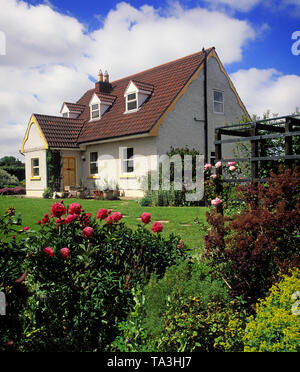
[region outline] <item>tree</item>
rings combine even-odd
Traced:
[[[9,173],[9,174],[17,177],[19,181],[21,181],[25,179],[25,164],[13,156],[5,156],[0,159],[0,169],[4,170]]]

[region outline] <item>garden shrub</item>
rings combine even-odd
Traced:
[[[22,310],[27,298],[27,292],[22,282],[26,276],[24,275],[26,269],[25,262],[26,252],[24,248],[24,240],[18,239],[16,230],[21,223],[20,216],[16,216],[14,208],[9,208],[4,216],[0,218],[0,291],[5,294],[7,304],[5,315],[0,315],[0,351],[12,350],[14,345],[22,336],[22,328],[19,316],[20,311]]]
[[[245,335],[243,339],[245,346],[244,352],[300,352],[300,312],[299,308],[300,290],[300,269],[294,269],[290,275],[283,275],[280,282],[271,287],[270,292],[267,298],[258,302],[256,310],[256,315],[251,317],[245,331]]]
[[[151,198],[146,196],[142,198],[139,203],[140,205],[140,206],[144,207],[152,205],[151,204]]]
[[[53,196],[53,190],[49,187],[48,187],[44,189],[43,193],[42,197],[43,195],[43,198],[47,199],[51,199]]]
[[[0,195],[25,195],[26,193],[26,189],[23,187],[6,187],[1,189],[0,190]]]
[[[16,158],[12,156],[5,156],[0,159],[0,169],[4,170],[7,172],[11,175],[17,177],[18,181],[24,180],[25,176],[25,164]]]
[[[162,185],[162,168],[161,164],[158,172],[159,186],[158,190],[151,190],[151,178],[149,173],[148,178],[148,182],[146,194],[146,197],[151,200],[151,205],[160,206],[198,206],[203,204],[203,200],[190,202],[191,201],[186,201],[186,195],[187,191],[183,182],[180,190],[175,189],[175,166],[172,162],[170,165],[170,190],[163,190]],[[201,154],[197,150],[193,149],[189,149],[188,147],[182,148],[176,148],[171,147],[170,151],[166,154],[171,158],[174,156],[180,156],[182,160],[182,170],[184,163],[184,156],[187,155],[192,156],[192,179],[194,183],[196,179],[196,157]],[[192,193],[190,190],[188,193]]]
[[[19,185],[19,181],[17,177],[8,173],[6,170],[0,168],[0,188],[4,188],[7,185],[15,185],[15,186]]]
[[[55,202],[51,208],[51,217],[47,214],[37,223],[41,225],[41,231],[28,230],[26,267],[28,272],[26,280],[31,296],[23,313],[25,335],[18,347],[23,351],[102,351],[117,336],[117,324],[126,318],[132,302],[131,288],[139,283],[145,283],[153,272],[160,277],[164,274],[166,267],[175,263],[176,259],[184,253],[181,246],[178,247],[179,238],[173,235],[166,239],[159,233],[154,233],[143,224],[133,231],[120,221],[123,216],[118,212],[110,213],[105,210],[99,210],[96,216],[104,222],[99,222],[88,213],[83,212],[79,204],[73,203],[67,208],[61,203]]]
[[[271,286],[277,279],[278,271],[286,272],[290,268],[299,265],[299,256],[300,242],[299,229],[300,225],[299,170],[286,170],[278,175],[272,174],[266,184],[253,183],[246,186],[238,186],[238,191],[245,204],[245,209],[231,218],[222,216],[214,209],[206,215],[212,230],[205,236],[206,258],[217,274],[225,280],[231,288],[231,296],[241,296],[243,300],[247,302],[249,308],[260,298],[264,297]]]
[[[166,352],[197,351],[214,351],[219,348],[218,338],[222,335],[223,330],[228,322],[230,314],[227,292],[222,283],[211,278],[207,267],[202,263],[185,260],[167,269],[164,277],[160,279],[153,275],[149,283],[143,290],[139,289],[135,290],[135,306],[127,320],[119,325],[122,335],[118,336],[112,345],[112,350],[125,351],[155,351]]]

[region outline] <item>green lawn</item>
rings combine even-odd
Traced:
[[[124,217],[123,221],[129,226],[133,228],[140,223],[139,216],[144,212],[149,212],[152,216],[152,221],[169,221],[163,222],[164,228],[163,234],[166,235],[173,233],[180,235],[188,247],[192,249],[195,248],[203,247],[203,234],[200,230],[199,226],[194,221],[197,217],[201,222],[205,223],[205,214],[207,209],[203,207],[141,207],[136,201],[130,200],[118,200],[114,201],[98,200],[93,200],[65,199],[64,203],[66,206],[73,202],[80,203],[85,210],[95,216],[97,211],[101,208],[113,209],[111,211],[118,211],[122,213]],[[12,207],[16,208],[17,212],[22,214],[22,226],[34,227],[34,229],[38,229],[37,220],[41,219],[45,213],[50,214],[50,208],[54,201],[47,199],[21,198],[17,197],[0,197],[0,215],[3,215],[7,208]]]

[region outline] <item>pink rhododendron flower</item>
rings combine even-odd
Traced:
[[[119,212],[115,212],[113,213],[106,218],[106,224],[112,223],[113,222],[117,222],[123,218],[122,214]]]
[[[151,220],[151,214],[146,212],[144,212],[140,217],[142,222],[145,224],[148,224]]]
[[[212,168],[212,164],[208,163],[206,165],[205,163],[204,169],[205,171]]]
[[[122,214],[119,212],[115,212],[111,214],[112,220],[115,222],[117,222],[123,218]]]
[[[155,233],[161,232],[163,231],[163,227],[162,223],[158,222],[154,222],[154,223],[151,228],[151,230]]]
[[[236,167],[234,166],[230,166],[229,169],[231,172],[235,171],[236,169]]]
[[[23,231],[28,231],[30,228],[27,226],[26,225],[23,229]]]
[[[53,218],[55,217],[59,218],[66,213],[66,209],[65,206],[57,202],[55,202],[51,207],[51,217]]]
[[[216,206],[222,203],[222,200],[218,198],[215,198],[215,199],[211,201],[211,205]]]
[[[215,164],[215,168],[220,168],[222,166],[222,162],[220,161],[219,161]]]
[[[83,230],[83,234],[88,238],[92,237],[94,232],[93,228],[89,227],[85,227]]]
[[[112,215],[111,215],[107,217],[106,220],[106,224],[109,224],[113,222],[113,220]]]
[[[216,174],[212,174],[210,177],[210,178],[215,179],[217,178],[217,175]]]
[[[43,252],[47,254],[51,257],[55,256],[54,255],[54,252],[52,248],[51,247],[47,247],[43,249]]]
[[[49,220],[49,216],[46,214],[45,214],[43,219],[42,220],[41,224],[43,225],[47,223]]]
[[[41,224],[42,222],[43,221],[39,220],[38,219],[37,224]]]
[[[69,205],[68,212],[68,213],[72,215],[74,214],[79,215],[81,212],[81,208],[82,208],[80,204],[76,203],[72,203]]]
[[[69,248],[65,247],[66,248],[62,248],[60,251],[61,257],[65,259],[67,259],[69,255],[70,251]]]
[[[65,219],[63,218],[59,218],[56,220],[56,224],[59,225],[61,225],[65,223]]]
[[[68,224],[74,220],[76,220],[78,216],[77,214],[68,214],[66,218],[65,219],[65,223]]]
[[[236,162],[234,161],[232,162],[228,162],[228,165],[231,166],[235,166],[236,164]]]
[[[103,209],[98,210],[96,216],[97,219],[99,219],[103,220],[108,217],[108,213],[109,214],[107,210],[108,209],[101,208]]]

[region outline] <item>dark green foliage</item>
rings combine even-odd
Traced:
[[[15,186],[19,185],[19,181],[16,176],[10,174],[5,170],[0,168],[0,188],[3,188],[9,186]]]
[[[51,150],[47,150],[47,172],[48,188],[52,191],[60,191],[61,183],[61,172],[62,166],[61,159],[61,155],[60,151]]]
[[[228,300],[227,291],[223,283],[212,279],[206,266],[201,263],[184,260],[167,269],[162,280],[153,274],[149,283],[143,290],[134,291],[135,306],[134,310],[126,321],[121,323],[119,327],[123,334],[112,343],[112,350],[127,351],[160,351],[164,352],[173,351],[213,351],[216,339],[222,334],[222,330],[229,319],[229,315],[226,315]]]
[[[16,230],[20,224],[20,216],[15,216],[15,210],[11,208],[7,210],[7,211],[5,216],[0,218],[0,291],[5,294],[7,303],[6,311],[6,315],[0,315],[0,351],[9,350],[13,349],[13,345],[7,346],[12,341],[16,342],[22,335],[22,329],[18,314],[22,310],[26,300],[27,292],[20,278],[21,278],[26,269],[25,261],[26,253],[24,246],[25,242],[22,236],[16,240]]]
[[[11,175],[17,177],[17,178],[19,182],[25,179],[25,164],[23,163],[19,160],[12,156],[6,156],[0,159],[0,169],[2,169],[6,171]]]
[[[183,180],[183,171],[182,174],[182,186],[179,191],[175,186],[175,164],[171,162],[170,167],[170,190],[163,190],[162,185],[162,166],[160,166],[159,173],[159,190],[151,190],[151,178],[152,177],[148,176],[148,188],[146,194],[147,198],[151,200],[151,205],[160,206],[189,206],[191,205],[196,206],[203,205],[203,200],[194,202],[186,201],[186,192],[191,193],[191,191],[186,191]],[[201,154],[195,149],[183,148],[178,148],[174,149],[173,146],[167,154],[171,159],[173,155],[174,156],[179,155],[182,161],[182,169],[184,169],[184,156],[187,155],[192,156],[192,181],[195,182],[196,178],[196,157]]]
[[[64,219],[56,218],[52,219],[46,216],[40,221],[42,227],[40,231],[31,230],[15,232],[18,244],[1,240],[1,248],[7,255],[1,255],[1,276],[5,273],[12,276],[3,279],[11,285],[12,280],[19,277],[26,269],[27,274],[25,283],[30,295],[23,310],[16,302],[11,302],[14,314],[18,311],[17,317],[19,328],[19,333],[11,335],[18,351],[104,351],[105,347],[113,341],[118,333],[117,324],[126,318],[132,303],[131,289],[139,283],[146,283],[153,272],[162,278],[167,266],[174,264],[183,251],[178,245],[180,238],[173,235],[166,239],[159,234],[154,234],[147,226],[139,226],[134,232],[123,223],[113,222],[109,224],[92,219],[90,214],[82,212],[73,221],[65,223]],[[94,230],[90,237],[85,236],[83,230],[87,226]],[[62,248],[69,248],[68,258],[62,255]],[[51,247],[53,255],[47,253]],[[23,332],[22,339],[17,335]],[[4,230],[6,235],[10,230]],[[7,286],[3,289],[8,292]],[[7,341],[7,337],[1,341]]]

